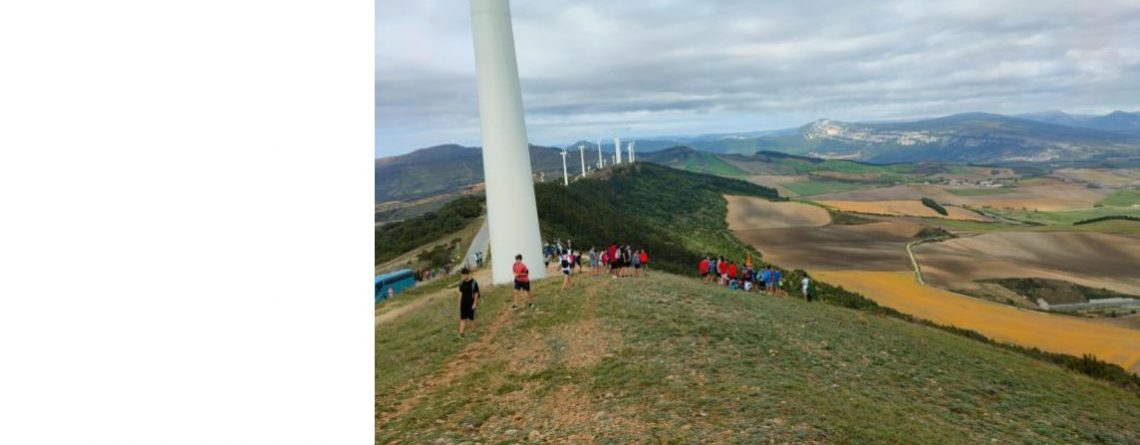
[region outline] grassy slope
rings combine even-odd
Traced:
[[[777,198],[774,190],[738,180],[693,173],[653,164],[639,163],[605,170],[601,175],[574,182],[570,187],[549,183],[537,184],[535,190],[544,239],[572,239],[577,248],[601,247],[611,242],[621,242],[644,247],[649,251],[651,264],[660,269],[682,272],[693,271],[701,255],[714,252],[742,260],[745,254],[757,255],[755,250],[729,235],[725,220],[727,212],[723,194]]]
[[[430,242],[453,233],[462,229],[483,214],[484,199],[481,195],[462,198],[449,202],[440,209],[413,218],[379,227],[375,229],[375,250],[374,261],[376,265],[386,262],[425,245]]]
[[[406,399],[416,397],[405,414],[379,426],[376,442],[428,443],[440,438],[494,443],[523,438],[533,429],[548,438],[593,435],[595,443],[726,443],[753,442],[892,443],[1139,443],[1140,399],[1120,389],[1008,351],[934,329],[827,305],[737,293],[703,286],[696,280],[658,273],[649,278],[621,280],[580,278],[575,289],[561,294],[554,279],[536,285],[542,310],[510,314],[493,337],[486,336],[510,292],[506,285],[495,288],[480,306],[483,339],[453,341],[455,300],[439,301],[377,330],[377,373],[378,411],[384,416]],[[413,383],[424,379],[436,384],[421,390]]]

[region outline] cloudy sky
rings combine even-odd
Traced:
[[[511,7],[529,140],[537,144],[558,145],[585,139],[732,132],[795,127],[820,117],[852,121],[931,117],[969,111],[1018,113],[1057,109],[1080,113],[1102,113],[1118,109],[1140,112],[1140,0],[1054,1],[896,1],[864,2],[818,0],[768,1],[738,0],[710,1],[512,0]],[[376,155],[388,156],[442,143],[480,144],[469,3],[464,0],[376,0]]]

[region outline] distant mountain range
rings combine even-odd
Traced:
[[[458,191],[463,188],[483,181],[483,164],[481,148],[447,144],[420,149],[404,155],[375,159],[375,202],[402,201]],[[561,177],[562,167],[561,149],[531,145],[530,154],[533,172]]]
[[[1015,116],[981,113],[965,113],[940,118],[901,122],[853,123],[822,119],[794,129],[654,138],[634,139],[638,160],[665,164],[698,163],[702,171],[716,172],[726,168],[720,161],[699,152],[751,155],[760,151],[779,152],[816,158],[848,159],[875,163],[908,162],[973,163],[984,164],[1094,162],[1109,164],[1140,159],[1140,114],[1118,111],[1103,116],[1075,115],[1054,111]],[[418,150],[408,154],[376,160],[376,202],[411,199],[451,192],[483,181],[481,149],[454,145],[442,145]],[[548,179],[561,176],[561,157],[558,148],[530,146],[534,173],[545,173]],[[586,148],[586,163],[592,169],[597,163],[597,142],[585,140],[566,145],[572,152],[581,147]],[[614,145],[611,139],[600,141],[607,164],[612,162]],[[657,157],[648,154],[678,146],[691,147],[695,152],[677,151]],[[569,171],[574,176],[581,170],[577,162],[572,162]],[[629,140],[622,140],[622,157],[626,157],[625,145]]]
[[[1127,135],[1140,137],[1140,112],[1130,112],[1116,111],[1102,116],[1069,114],[1062,111],[1048,111],[1037,113],[1026,114],[1015,116],[1021,118],[1054,124],[1094,129]]]

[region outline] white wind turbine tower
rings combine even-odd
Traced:
[[[630,155],[629,153],[630,158],[630,162],[634,162],[635,158],[635,141],[631,141],[630,146]]]
[[[579,144],[579,146],[581,169],[581,177],[584,177],[586,173],[586,168],[584,160],[584,145]]]
[[[567,166],[566,157],[568,153],[564,148],[561,153],[562,157],[563,164],[564,180],[564,186],[568,186],[568,179]]]
[[[627,147],[627,162],[632,163],[633,161],[633,143],[632,141],[627,144],[626,149]]]
[[[598,168],[599,170],[603,168],[604,168],[604,162],[602,152],[602,147],[600,143],[601,142],[596,142],[597,147],[598,151]]]
[[[613,138],[615,153],[615,164],[621,164],[622,160],[620,140],[617,136]]]
[[[542,261],[542,244],[533,185],[533,179],[523,114],[523,107],[508,0],[470,0],[480,123],[483,147],[482,155],[486,190],[487,225],[492,255],[492,282],[497,285],[513,281],[512,265],[516,255],[521,255],[530,272],[530,279],[544,279],[547,273]]]

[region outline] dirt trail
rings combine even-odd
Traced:
[[[403,400],[396,411],[377,417],[376,422],[377,432],[390,420],[404,415],[417,405],[422,398],[432,389],[441,386],[446,386],[459,377],[473,370],[475,361],[494,347],[494,341],[499,331],[509,318],[511,313],[510,309],[505,307],[499,313],[495,321],[490,325],[477,334],[477,338],[466,346],[449,362],[445,365],[443,371],[436,375],[429,378],[420,384],[414,393]]]
[[[452,297],[457,297],[457,291],[453,288],[445,288],[436,292],[418,297],[414,301],[380,314],[375,317],[375,325],[378,326],[383,323],[388,323],[411,311],[414,311],[421,307],[441,298]],[[480,285],[489,289],[489,285],[491,278],[490,268],[485,268],[474,272],[473,276]]]

